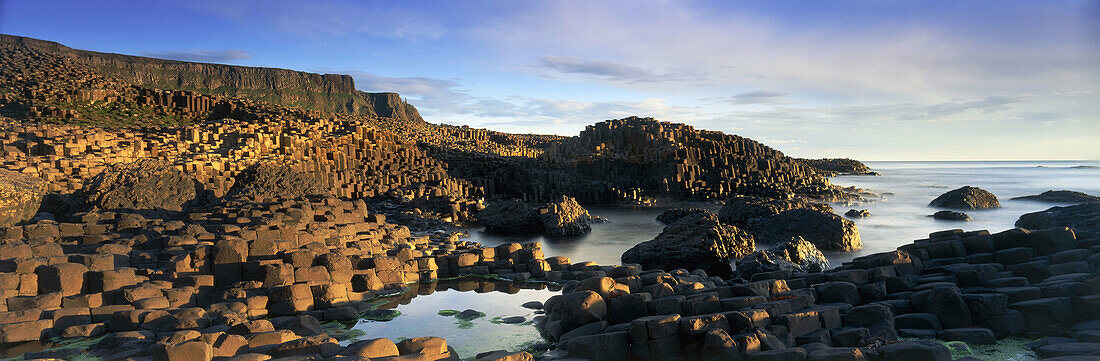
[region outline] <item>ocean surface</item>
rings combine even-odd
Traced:
[[[861,251],[850,253],[825,253],[834,266],[861,255],[892,250],[903,244],[926,237],[930,232],[956,228],[996,232],[1012,228],[1021,214],[1048,209],[1059,204],[1010,199],[1016,197],[1037,194],[1049,190],[1072,190],[1100,196],[1100,161],[969,161],[965,162],[865,162],[880,176],[840,176],[831,178],[833,185],[861,187],[882,197],[867,202],[850,204],[832,203],[835,213],[842,214],[850,209],[867,209],[871,214],[869,218],[852,219],[858,226],[864,247]],[[467,229],[468,239],[490,246],[508,242],[541,242],[546,256],[568,256],[574,261],[594,261],[600,264],[618,264],[622,253],[636,244],[653,239],[665,226],[654,219],[666,208],[589,207],[590,214],[606,218],[607,222],[593,225],[591,234],[576,237],[552,238],[541,236],[505,236],[488,234],[477,228]],[[938,210],[926,205],[936,197],[948,191],[967,185],[982,188],[997,196],[1003,206],[997,209],[965,211],[973,219],[968,222],[936,220],[928,216]],[[722,205],[718,203],[685,204],[717,211]],[[767,244],[757,244],[758,249],[767,248]]]

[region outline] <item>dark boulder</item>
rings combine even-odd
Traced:
[[[930,216],[937,220],[960,221],[970,221],[971,217],[965,213],[955,211],[943,210],[944,211],[939,211]]]
[[[227,195],[232,198],[241,197],[270,199],[283,197],[288,198],[294,198],[309,195],[321,195],[330,193],[319,180],[307,174],[294,169],[289,166],[266,162],[254,164],[245,169],[236,176],[234,183]]]
[[[0,228],[6,227],[29,220],[37,213],[47,190],[45,181],[39,178],[10,171],[0,169]]]
[[[730,260],[745,256],[755,250],[755,242],[752,236],[734,226],[722,223],[714,213],[708,212],[688,215],[667,226],[655,239],[641,243],[624,252],[621,258],[623,263],[637,263],[648,269],[656,268],[669,270],[680,268],[705,270],[707,274],[725,277],[731,274]]]
[[[866,218],[871,216],[870,212],[867,210],[861,210],[851,209],[845,213],[845,216],[849,218]]]
[[[886,344],[878,347],[877,350],[883,361],[948,361],[952,360],[951,353],[947,347],[934,341],[918,340],[920,341],[905,341]]]
[[[189,175],[174,166],[158,160],[146,159],[134,162],[115,164],[88,180],[82,189],[75,193],[75,197],[85,205],[105,209],[171,211],[180,211],[198,202],[202,189],[201,184]]]
[[[954,209],[981,209],[1000,208],[1000,203],[992,193],[976,187],[965,186],[940,195],[928,204],[931,207]]]
[[[793,209],[768,217],[756,218],[749,222],[748,228],[758,241],[765,243],[775,243],[795,237],[800,237],[816,245],[819,249],[850,252],[861,249],[862,245],[858,229],[853,222],[833,213],[811,209]]]
[[[591,232],[591,226],[592,218],[586,210],[578,204],[576,200],[571,197],[561,196],[555,201],[547,204],[538,210],[538,216],[542,223],[545,234],[552,236],[572,236],[584,234]]]
[[[493,203],[489,205],[478,213],[478,220],[482,225],[486,227],[486,232],[494,233],[513,234],[525,234],[542,233],[544,229],[543,223],[536,209],[517,199]]]
[[[751,219],[773,216],[786,211],[796,209],[808,209],[828,213],[833,212],[832,207],[826,204],[811,202],[800,199],[776,199],[752,196],[738,196],[727,200],[718,213],[719,218],[722,222],[740,227],[747,225]]]
[[[663,212],[655,218],[657,221],[667,225],[673,223],[681,218],[691,214],[710,212],[710,211],[700,208],[672,208]]]
[[[1024,214],[1014,223],[1018,227],[1035,230],[1057,227],[1066,227],[1094,232],[1100,232],[1100,203],[1095,202],[1069,206],[1057,207],[1053,207],[1043,211]]]
[[[750,279],[753,275],[758,273],[788,270],[795,272],[821,272],[829,267],[829,263],[825,256],[811,243],[806,241],[799,237],[795,237],[780,243],[767,250],[753,252],[736,262],[735,276],[744,279]]]
[[[1094,196],[1080,192],[1064,190],[1050,190],[1037,195],[1031,195],[1011,198],[1014,200],[1025,200],[1050,203],[1063,203],[1074,204],[1092,202],[1100,202],[1100,197]]]

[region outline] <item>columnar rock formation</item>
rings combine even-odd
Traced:
[[[716,277],[700,271],[643,269],[633,265],[602,268],[602,272],[564,284],[562,293],[544,302],[548,316],[541,325],[546,333],[561,343],[550,359],[570,357],[594,360],[665,359],[742,360],[953,360],[949,349],[932,341],[899,341],[903,338],[935,338],[978,345],[995,343],[998,338],[1017,335],[1066,337],[1035,344],[1039,357],[1080,356],[1082,360],[1100,354],[1100,346],[1093,341],[1100,324],[1100,240],[1095,233],[1056,228],[1035,231],[1016,229],[1000,232],[949,230],[935,233],[893,251],[864,256],[822,273],[809,269],[789,269],[755,274],[751,281]]]

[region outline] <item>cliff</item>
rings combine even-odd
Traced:
[[[185,90],[208,95],[237,97],[268,102],[289,107],[339,113],[386,117],[407,121],[423,121],[415,108],[405,102],[395,93],[369,93],[356,90],[352,76],[336,74],[320,74],[280,69],[178,61],[109,53],[103,53],[73,49],[58,43],[30,38],[0,34],[0,49],[6,53],[12,50],[25,49],[62,57],[72,62],[92,67],[102,74],[133,85],[151,88],[173,90]]]

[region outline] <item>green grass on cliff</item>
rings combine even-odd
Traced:
[[[108,103],[100,102],[79,101],[66,103],[56,104],[57,108],[69,109],[75,112],[75,119],[53,118],[46,118],[46,122],[55,123],[106,127],[153,126],[168,127],[192,124],[193,120],[183,118],[174,114],[160,111],[153,107],[115,102]]]

